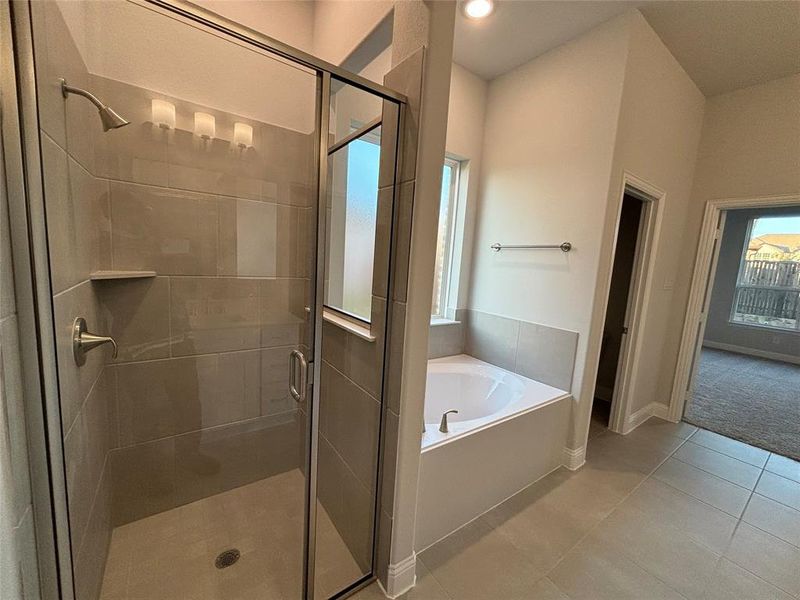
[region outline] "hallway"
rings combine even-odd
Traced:
[[[593,427],[586,466],[575,472],[559,469],[417,556],[417,586],[404,596],[404,600],[575,599],[721,599],[726,598],[787,599],[800,597],[800,463],[683,423],[673,424],[653,418],[626,437]],[[378,600],[384,596],[375,583],[355,596],[359,600]]]

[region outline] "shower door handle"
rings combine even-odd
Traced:
[[[296,402],[301,403],[305,401],[306,397],[308,370],[308,362],[300,350],[293,350],[290,355],[289,360],[289,392]],[[299,366],[299,383],[298,380],[298,364]]]

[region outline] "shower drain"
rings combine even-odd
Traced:
[[[237,549],[230,549],[222,552],[216,557],[215,562],[215,566],[219,569],[223,569],[232,565],[236,563],[240,557],[240,551]]]

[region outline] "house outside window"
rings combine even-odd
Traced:
[[[761,217],[752,219],[749,224],[738,275],[730,319],[731,323],[793,331],[800,331],[800,216],[784,217]]]

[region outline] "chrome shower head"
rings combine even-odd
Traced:
[[[103,108],[99,108],[99,113],[102,123],[104,132],[110,129],[114,129],[122,127],[130,123],[122,117],[111,108],[105,105]]]
[[[130,122],[123,118],[110,107],[102,103],[96,96],[85,90],[67,85],[66,80],[61,79],[62,94],[66,99],[70,93],[82,96],[88,99],[97,107],[102,124],[104,132],[128,125]]]

